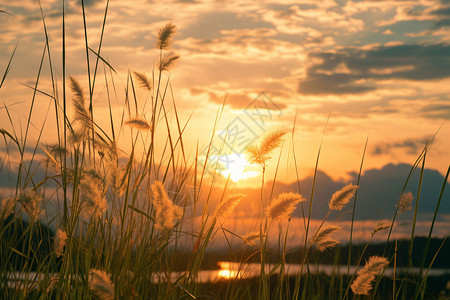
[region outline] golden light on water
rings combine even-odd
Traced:
[[[221,269],[218,273],[218,276],[217,274],[218,279],[225,279],[223,280],[233,279],[237,277],[239,273],[237,270],[233,270],[231,263],[227,262],[219,262]]]

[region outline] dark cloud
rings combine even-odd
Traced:
[[[440,105],[430,105],[423,108],[420,112],[421,113],[423,117],[434,119],[441,119],[450,120],[450,104],[444,104]]]
[[[376,81],[394,78],[412,80],[416,81],[438,79],[450,77],[450,46],[443,44],[435,44],[433,45],[403,45],[388,47],[378,47],[370,50],[354,49],[347,49],[334,53],[325,52],[310,55],[310,58],[321,62],[307,69],[307,77],[299,82],[298,92],[304,94],[355,94],[367,92],[377,89]]]
[[[429,140],[428,138],[420,138],[418,139],[407,139],[403,141],[391,143],[387,143],[379,144],[374,146],[371,152],[372,155],[377,155],[390,154],[394,150],[399,150],[397,149],[403,150],[408,154],[414,155],[419,153],[419,151],[423,149],[425,145]]]

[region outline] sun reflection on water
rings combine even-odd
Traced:
[[[234,268],[233,267],[229,262],[219,262],[220,268],[221,268],[219,272],[218,273],[218,279],[226,279],[224,280],[234,279],[238,277],[239,271]]]

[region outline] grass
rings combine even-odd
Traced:
[[[205,161],[200,165],[198,146],[194,159],[190,160],[184,142],[190,117],[184,123],[180,120],[168,73],[179,56],[168,53],[176,27],[170,23],[160,29],[156,44],[159,54],[150,77],[143,73],[129,71],[127,78],[126,99],[118,117],[111,101],[116,95],[114,77],[115,70],[102,55],[102,43],[110,1],[106,1],[98,49],[93,50],[89,43],[86,21],[87,7],[81,0],[86,70],[87,91],[83,90],[80,78],[62,76],[61,81],[56,79],[45,21],[45,14],[41,9],[45,44],[34,84],[30,87],[33,92],[25,124],[16,125],[10,106],[3,102],[2,116],[10,122],[10,128],[0,128],[3,139],[0,171],[11,179],[10,194],[1,198],[0,222],[0,295],[9,299],[87,298],[116,299],[138,298],[143,299],[364,299],[422,299],[439,296],[430,292],[429,283],[434,280],[428,273],[439,251],[427,266],[426,259],[436,218],[447,183],[450,167],[445,177],[429,232],[423,258],[419,266],[410,259],[405,273],[389,278],[382,276],[386,265],[397,266],[397,248],[389,250],[391,236],[399,207],[395,212],[390,225],[379,225],[372,233],[370,239],[360,252],[352,254],[352,234],[357,201],[357,191],[364,161],[363,156],[356,186],[348,186],[336,193],[330,201],[329,212],[315,232],[310,227],[312,206],[321,148],[318,152],[309,208],[304,212],[300,186],[296,193],[273,195],[273,185],[267,204],[265,200],[266,163],[272,159],[272,152],[283,147],[283,140],[289,135],[284,131],[270,132],[258,146],[248,147],[249,161],[262,166],[259,228],[251,241],[223,227],[221,221],[245,195],[234,194],[228,180],[223,187],[218,184],[217,163],[211,180],[205,180],[212,144],[224,106],[218,108]],[[247,262],[255,260],[260,263],[260,276],[254,279],[233,278],[215,283],[202,283],[198,276],[207,265],[208,250],[214,237],[220,234],[235,236],[255,246],[252,251],[236,252],[234,258],[243,268]],[[331,234],[338,230],[326,217],[334,210],[339,210],[353,200],[352,219],[346,273],[318,274],[311,272],[310,265],[319,263],[319,253],[338,244]],[[302,209],[305,237],[302,249],[291,263],[300,264],[300,271],[294,276],[286,276],[287,260],[290,250],[287,243],[291,213],[299,203]],[[41,141],[46,129],[46,120],[39,125],[31,122],[35,113],[37,95],[43,95],[51,101],[48,112],[54,114],[56,125],[56,144],[46,144]],[[99,124],[95,112],[95,91],[102,68],[109,111],[109,124]],[[411,175],[421,163],[420,181],[411,232],[409,258],[413,254],[416,220],[426,155],[429,147],[428,143],[413,166],[399,195],[404,195]],[[364,262],[372,238],[382,230],[389,230],[383,253]],[[268,242],[269,232],[276,220],[286,221],[287,227],[279,226],[278,249],[272,249]],[[63,0],[62,31],[62,74],[66,74],[66,51],[65,14]],[[45,62],[50,70],[51,92],[41,91],[40,84]],[[11,54],[0,83],[2,89],[15,59],[16,47]],[[26,277],[14,288],[8,285],[16,271]],[[354,261],[359,268],[365,264],[364,272],[349,272]],[[214,208],[212,196],[220,191],[220,204]],[[125,138],[130,146],[126,152],[118,143]],[[172,273],[181,269],[183,274],[174,280],[170,280]],[[30,128],[39,128],[31,144]],[[34,173],[39,169],[46,170],[43,177]],[[298,168],[293,144],[293,164]],[[413,267],[420,267],[420,275],[413,273]],[[295,134],[295,119],[291,133],[292,141]],[[47,159],[40,161],[38,153],[43,153]],[[340,264],[337,251],[334,266]],[[43,219],[52,229],[41,224]],[[185,240],[193,241],[187,247]],[[276,181],[277,168],[272,181]]]

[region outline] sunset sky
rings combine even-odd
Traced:
[[[151,74],[158,57],[154,44],[158,28],[171,21],[178,27],[171,50],[181,58],[170,71],[170,80],[181,123],[186,122],[193,113],[186,129],[185,141],[190,157],[194,158],[198,141],[200,155],[211,137],[216,113],[225,98],[225,108],[216,132],[214,147],[218,148],[227,127],[229,132],[225,147],[231,161],[239,161],[244,148],[266,133],[276,129],[292,130],[296,116],[294,143],[300,179],[312,174],[322,135],[324,140],[318,167],[334,179],[349,178],[348,172],[359,170],[366,138],[369,139],[364,169],[381,168],[388,163],[413,163],[428,139],[441,128],[427,156],[427,166],[444,174],[450,161],[450,75],[450,0],[380,1],[348,1],[344,0],[304,1],[112,1],[109,5],[101,54],[118,73],[113,75],[117,96],[113,99],[120,117],[129,70]],[[17,48],[8,77],[0,90],[1,110],[0,128],[12,128],[4,115],[4,102],[13,113],[16,124],[26,120],[33,91],[22,84],[34,86],[45,42],[43,26],[38,2],[33,0],[0,1],[0,75],[4,72],[16,44]],[[66,35],[67,76],[74,76],[87,91],[85,47],[80,1],[66,1]],[[41,0],[42,7],[49,35],[52,60],[57,81],[61,84],[62,3],[58,0]],[[97,50],[106,2],[102,0],[85,0],[89,46]],[[98,123],[109,125],[103,64],[100,68],[94,99],[95,115]],[[292,156],[291,132],[286,136],[278,178],[289,183],[296,179]],[[53,104],[48,97],[37,95],[37,107],[31,119],[39,129],[46,114]],[[46,57],[38,89],[51,92],[50,74]],[[55,143],[53,117],[49,117],[43,140]],[[273,172],[278,156],[277,151],[269,166]],[[250,167],[249,177],[259,174],[256,167]],[[137,96],[145,100],[145,93],[141,88]],[[258,175],[246,182],[260,182]]]

